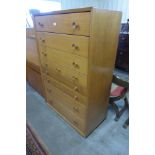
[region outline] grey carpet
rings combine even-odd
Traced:
[[[114,122],[114,112],[110,107],[108,110],[108,114],[106,119],[99,127],[94,130],[91,135],[86,138],[86,139],[82,137],[68,124],[55,112],[49,107],[41,96],[27,84],[27,109],[26,107],[27,113],[27,121],[32,125],[36,132],[36,133],[46,146],[52,155],[129,155],[129,140],[128,142],[129,134],[129,129],[124,129],[122,126],[124,122],[128,116],[128,110],[124,113],[118,122]]]

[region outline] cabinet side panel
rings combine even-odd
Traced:
[[[89,45],[88,76],[88,96],[89,100],[87,120],[87,133],[91,132],[101,121],[105,118],[108,105],[109,98],[112,79],[112,75],[115,63],[116,54],[118,43],[118,39],[120,30],[121,16],[121,12],[103,10],[97,9],[93,9],[92,13],[91,26],[90,47]]]

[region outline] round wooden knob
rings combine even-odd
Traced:
[[[39,22],[39,24],[38,22],[39,26],[44,27],[44,24],[43,24]]]
[[[61,72],[61,70],[56,68],[57,73],[58,72]]]
[[[74,65],[72,66],[75,66],[75,62],[71,63]]]
[[[78,126],[78,122],[74,120],[73,119],[73,124],[77,126]]]
[[[51,89],[49,89],[48,92],[51,93]]]
[[[73,43],[72,46],[74,49],[78,49],[78,46]]]
[[[47,55],[45,52],[44,56],[46,57]]]
[[[45,40],[43,38],[42,42],[45,43]]]
[[[78,78],[74,76],[72,76],[73,81],[74,80],[78,80]]]
[[[78,27],[78,26],[79,25],[74,22],[72,22],[72,28],[75,29]]]
[[[78,91],[78,87],[74,87],[74,90],[77,91]]]
[[[77,64],[74,65],[76,66],[74,67],[79,68],[79,65]]]
[[[79,112],[79,108],[77,107],[73,107],[73,110],[77,112]]]
[[[78,100],[78,96],[74,96],[74,99],[77,100]]]

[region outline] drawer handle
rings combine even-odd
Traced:
[[[74,67],[79,68],[79,65],[77,64],[74,65],[76,66]]]
[[[79,65],[74,62],[72,63],[75,68],[79,68]]]
[[[56,68],[56,71],[61,72],[61,70]]]
[[[51,89],[49,89],[48,92],[51,93]]]
[[[78,78],[74,76],[72,76],[72,79],[77,80],[78,80]]]
[[[72,22],[72,29],[74,29],[74,30],[78,28],[78,24],[77,24],[74,22]]]
[[[78,49],[78,46],[73,43],[72,46],[74,49]]]
[[[45,40],[43,38],[42,42],[45,43]]]
[[[48,103],[53,104],[53,101],[51,100],[48,101],[50,102]]]
[[[74,96],[74,99],[77,100],[78,100],[78,96]]]
[[[75,112],[79,112],[79,108],[77,107],[73,107],[73,109]]]
[[[78,126],[78,122],[74,120],[73,119],[73,124]]]
[[[78,91],[78,87],[74,87],[74,90],[77,91]]]
[[[44,27],[44,25],[43,24],[39,22],[39,24],[38,22],[39,26]]]
[[[44,54],[45,58],[47,55],[45,52]]]

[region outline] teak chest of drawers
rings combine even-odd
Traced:
[[[112,75],[114,67],[120,27],[121,17],[121,12],[98,9],[89,7],[91,8],[85,8],[68,10],[56,11],[49,13],[36,14],[34,17],[34,21],[38,47],[42,77],[46,93],[46,102],[82,135],[86,136],[89,134],[105,119],[107,110],[110,91],[112,79]]]

